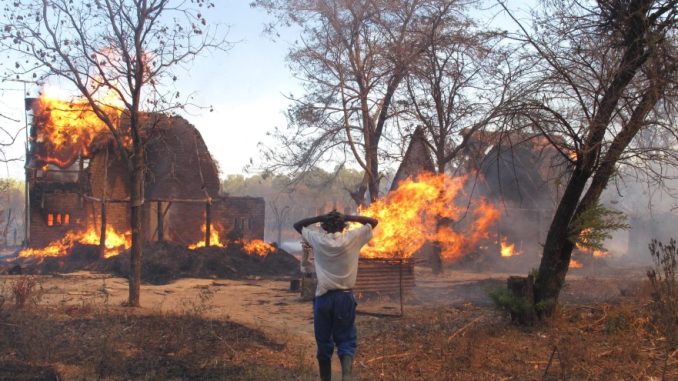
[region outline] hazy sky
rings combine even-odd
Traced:
[[[250,158],[258,158],[257,143],[265,139],[265,133],[274,127],[285,125],[284,110],[288,103],[283,94],[287,94],[298,86],[287,68],[285,58],[289,45],[296,37],[292,31],[284,31],[283,37],[275,42],[261,31],[269,17],[263,10],[250,8],[248,0],[219,1],[208,15],[208,22],[230,25],[228,39],[236,44],[226,53],[221,52],[198,58],[187,71],[179,70],[178,88],[182,94],[194,93],[196,103],[203,106],[214,106],[214,111],[195,109],[181,114],[199,129],[213,156],[219,163],[223,175],[240,173]],[[0,112],[19,121],[15,122],[4,119],[0,121],[3,127],[11,131],[16,131],[24,125],[24,106],[23,84],[10,83],[3,85],[0,94]],[[9,157],[18,157],[23,155],[25,141],[23,132],[15,145],[6,150]],[[23,178],[23,161],[9,164],[9,177]],[[37,96],[38,86],[28,86],[30,96]],[[0,177],[8,176],[5,168],[0,167]]]

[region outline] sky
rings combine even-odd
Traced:
[[[281,37],[273,41],[270,36],[263,33],[264,24],[271,19],[263,10],[250,8],[248,0],[219,1],[207,16],[208,22],[227,25],[229,29],[227,39],[235,44],[228,52],[219,52],[199,57],[186,70],[178,69],[177,89],[183,94],[193,93],[195,103],[206,108],[194,108],[180,114],[198,128],[213,157],[218,161],[222,176],[243,173],[243,169],[251,158],[256,160],[259,156],[257,144],[266,140],[266,132],[286,124],[284,112],[289,102],[284,95],[294,91],[300,87],[288,69],[285,59],[290,44],[297,37],[292,30],[283,30]],[[25,125],[23,83],[5,83],[0,90],[0,112],[13,120],[0,119],[0,126],[14,133]],[[0,167],[0,177],[24,178],[23,160]],[[8,157],[23,157],[25,138],[22,132],[15,144],[5,150]],[[37,96],[39,86],[29,85],[27,89],[30,96]],[[213,106],[213,112],[209,112],[209,106]]]
[[[249,174],[242,172],[251,159],[257,162],[260,157],[258,143],[276,144],[265,134],[277,127],[284,127],[286,123],[284,112],[289,104],[284,94],[301,94],[300,82],[293,77],[286,62],[286,56],[291,44],[299,37],[297,29],[281,29],[275,41],[263,32],[265,23],[270,22],[272,17],[263,10],[249,7],[250,0],[222,0],[206,14],[209,23],[229,26],[227,38],[234,46],[227,52],[218,52],[199,57],[186,68],[178,70],[177,90],[184,94],[194,94],[193,101],[204,108],[196,108],[180,113],[200,131],[213,157],[219,164],[222,177],[232,174]],[[0,115],[5,115],[11,119],[0,118],[0,126],[11,132],[15,132],[25,126],[24,107],[24,85],[20,83],[3,83],[0,87]],[[23,132],[12,147],[5,147],[6,156],[10,158],[22,157],[19,161],[9,163],[4,169],[0,164],[0,177],[10,177],[20,179],[24,178],[23,161],[25,137]],[[39,86],[29,85],[27,89],[29,96],[38,96]],[[494,25],[508,26],[502,16],[489,21]],[[525,0],[512,3],[518,8],[528,7],[532,0]],[[3,136],[0,142],[8,139]]]

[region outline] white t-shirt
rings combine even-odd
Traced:
[[[324,295],[328,290],[343,289],[350,289],[354,287],[356,280],[358,265],[359,253],[361,249],[372,237],[372,227],[368,223],[358,228],[336,233],[328,233],[324,231],[317,231],[303,227],[302,232],[303,238],[312,246],[315,259],[315,269],[318,282],[316,292],[316,296]]]

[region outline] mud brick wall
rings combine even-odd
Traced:
[[[214,200],[212,208],[212,218],[215,223],[222,223],[228,235],[236,236],[240,236],[245,239],[264,239],[265,221],[265,202],[263,198],[257,197],[222,197]]]
[[[265,223],[265,202],[263,198],[253,197],[221,197],[214,199],[211,207],[212,229],[218,231],[221,242],[240,238],[249,239],[263,239]],[[186,245],[204,240],[204,232],[200,229],[205,223],[205,204],[199,203],[184,203],[176,202],[171,205],[165,224],[165,234],[168,239]]]
[[[204,239],[204,234],[201,230],[201,226],[205,223],[205,203],[187,203],[173,202],[169,208],[167,213],[167,217],[164,222],[165,238],[172,241],[185,245],[196,243]],[[149,217],[153,219],[154,215]]]
[[[105,153],[101,153],[94,156],[91,160],[88,168],[90,181],[91,195],[99,199],[103,198],[104,182],[106,179],[106,199],[124,199],[128,198],[128,191],[126,169],[121,161],[115,160],[115,154],[109,153],[108,161],[108,170],[105,174],[104,167],[106,162]],[[107,226],[113,227],[117,232],[122,233],[130,230],[130,215],[128,203],[107,203]],[[98,230],[100,229],[101,217],[101,203],[89,201],[87,209],[88,223]]]
[[[30,247],[40,248],[48,245],[49,243],[63,238],[68,231],[84,229],[86,222],[85,209],[78,192],[72,192],[55,190],[51,192],[43,192],[32,194],[30,212]],[[52,213],[52,226],[48,225],[48,215]],[[57,214],[61,214],[61,224],[57,220]],[[68,214],[68,224],[65,224],[66,214]]]

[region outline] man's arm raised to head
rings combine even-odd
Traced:
[[[356,222],[364,224],[369,224],[373,228],[377,227],[378,221],[378,220],[374,218],[364,216],[356,215],[345,215],[345,221],[350,222]]]
[[[304,219],[300,220],[293,225],[294,228],[297,232],[301,234],[303,228],[316,223],[322,222],[324,221],[326,216],[324,215],[320,215],[322,216],[318,216]]]

